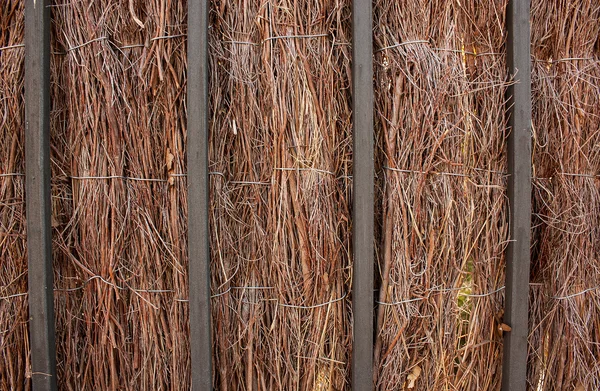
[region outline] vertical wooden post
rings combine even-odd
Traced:
[[[510,74],[517,82],[508,89],[508,107],[510,134],[508,141],[508,168],[509,172],[508,187],[510,230],[510,242],[507,251],[505,309],[504,322],[511,326],[511,331],[505,334],[504,342],[502,391],[526,391],[528,336],[528,310],[531,228],[531,176],[532,172],[531,161],[531,123],[532,119],[530,47],[530,0],[509,0],[507,12],[507,60]]]
[[[188,68],[187,97],[187,128],[188,150],[187,154],[188,176],[188,241],[189,263],[189,296],[192,387],[193,391],[208,391],[212,389],[212,361],[210,290],[209,210],[208,138],[209,94],[208,86],[209,78],[208,43],[209,0],[188,0]]]
[[[25,119],[26,123],[25,136],[27,245],[28,255],[29,325],[31,355],[32,385],[33,391],[56,390],[56,374],[55,336],[53,293],[52,245],[51,236],[50,157],[49,139],[50,122],[50,15],[47,0],[26,0],[25,11]]]
[[[373,297],[374,252],[374,144],[373,121],[373,64],[372,9],[371,1],[354,0],[352,10],[353,16],[352,35],[353,61],[352,65],[353,101],[353,261],[353,346],[352,369],[352,390],[368,391],[373,389],[373,321],[374,302]]]

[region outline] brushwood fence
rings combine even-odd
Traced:
[[[453,2],[438,0],[248,0],[126,0],[2,0],[0,19],[0,390],[106,389],[335,390],[599,390],[600,384],[600,8],[594,0],[464,0]]]

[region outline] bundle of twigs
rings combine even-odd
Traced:
[[[23,94],[23,62],[24,58],[23,37],[24,18],[22,1],[12,0],[3,2],[0,8],[0,390],[21,390],[28,387],[28,375],[24,369],[28,368],[29,355],[27,321],[27,265],[25,235],[24,172],[24,117]]]
[[[600,8],[597,1],[547,1],[537,0],[532,2],[532,37],[534,113],[534,142],[533,146],[534,180],[535,241],[532,276],[534,285],[530,343],[530,384],[535,390],[600,390],[600,121]]]
[[[189,389],[189,375],[186,233],[186,199],[185,168],[186,3],[175,0],[78,2],[58,0],[52,7],[53,35],[52,94],[52,178],[55,272],[55,296],[59,384],[63,389],[142,390]]]
[[[211,206],[213,298],[213,331],[215,350],[215,385],[222,390],[316,390],[345,389],[348,385],[351,333],[349,291],[350,285],[350,236],[349,191],[351,187],[350,90],[350,2],[329,0],[214,2],[211,35],[211,95],[213,111],[211,140],[212,202]]]
[[[456,2],[415,0],[405,1],[377,0],[375,4],[376,98],[382,193],[382,220],[379,259],[380,288],[376,332],[376,383],[379,389],[462,390],[488,390],[500,388],[501,336],[498,329],[502,316],[504,250],[507,242],[507,219],[505,207],[505,146],[506,128],[504,97],[507,84],[504,54],[504,24],[505,0],[486,2],[471,0]]]

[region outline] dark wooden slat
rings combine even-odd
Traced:
[[[49,131],[50,107],[50,15],[47,0],[26,0],[25,11],[25,117],[26,121],[25,142],[26,174],[26,202],[29,298],[29,330],[31,353],[32,387],[34,391],[56,390],[56,371],[54,309],[53,304],[53,283],[51,229],[50,164]]]
[[[353,332],[352,389],[364,391],[373,389],[373,313],[374,309],[373,290],[374,256],[374,148],[373,119],[373,71],[372,6],[371,1],[353,0],[353,60],[352,71],[353,93],[353,251]]]
[[[509,175],[508,186],[510,229],[510,241],[507,251],[505,309],[504,322],[511,327],[511,331],[504,334],[504,342],[502,391],[526,391],[529,280],[531,233],[531,125],[532,115],[531,92],[530,39],[530,0],[510,0],[507,11],[507,60],[510,74],[514,76],[517,83],[509,88],[508,94],[510,135],[508,141],[508,163]]]
[[[208,22],[209,0],[189,0],[188,5],[188,68],[187,97],[187,129],[188,199],[189,292],[192,386],[193,391],[207,391],[212,389],[210,286],[209,217],[208,133],[209,100],[208,95],[209,68],[208,57]]]

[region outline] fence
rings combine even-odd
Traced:
[[[517,0],[451,5],[417,1],[402,6],[393,1],[359,2],[246,2],[242,5],[207,1],[152,1],[142,18],[134,1],[99,5],[50,4],[49,0],[26,0],[24,35],[15,19],[22,10],[21,1],[8,1],[3,12],[2,63],[15,66],[24,50],[25,123],[3,121],[2,147],[8,157],[3,172],[3,261],[11,267],[0,300],[6,303],[0,351],[18,345],[17,353],[4,353],[0,384],[5,389],[107,388],[269,389],[444,389],[594,389],[600,381],[595,291],[598,284],[598,130],[593,121],[598,116],[598,9],[590,2],[567,2],[564,10],[550,10],[542,3]],[[8,234],[25,230],[12,205],[26,179],[27,237]],[[21,104],[18,84],[3,88],[6,112]],[[25,176],[17,162],[20,128],[25,128]],[[115,38],[92,23],[110,18],[114,30]],[[457,49],[454,35],[475,39]],[[552,29],[558,14],[567,14],[564,24]],[[1,67],[5,80],[20,71]],[[110,7],[128,11],[128,23]],[[550,34],[562,52],[544,43]],[[560,129],[559,143],[552,142],[551,129]],[[20,265],[26,242],[28,267]],[[64,24],[51,24],[50,13]]]

